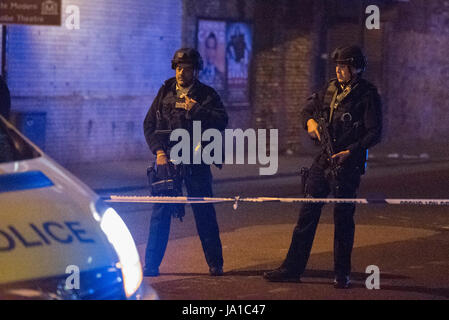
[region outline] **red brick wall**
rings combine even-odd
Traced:
[[[364,76],[378,87],[384,105],[384,142],[376,148],[384,149],[393,152],[417,154],[427,152],[438,156],[449,155],[449,132],[447,107],[449,99],[449,94],[446,89],[449,78],[449,59],[447,53],[449,49],[449,23],[447,18],[449,14],[449,2],[444,0],[428,1],[421,0],[399,1],[372,1],[368,4],[375,4],[379,6],[381,23],[379,30],[367,30],[360,16],[365,17],[360,2],[344,1],[345,7],[334,1],[328,1],[333,23],[328,30],[328,48],[329,52],[340,43],[344,44],[357,43],[363,47],[368,61],[368,66]],[[332,64],[328,62],[328,75],[333,76]],[[351,3],[360,9],[350,11]]]
[[[238,0],[230,0],[226,1],[220,0],[183,0],[182,35],[182,45],[188,47],[196,48],[196,34],[197,22],[199,18],[226,20],[238,20],[253,21],[255,0],[244,1]],[[253,111],[252,108],[246,108],[240,109],[233,107],[226,106],[230,118],[228,128],[241,128],[245,129],[251,127]],[[255,78],[251,74],[250,77]]]
[[[313,77],[315,43],[311,31],[314,27],[314,1],[292,1],[288,0],[274,1],[221,1],[217,0],[212,1],[184,0],[183,29],[183,44],[194,46],[195,42],[196,22],[198,18],[250,20],[253,26],[253,56],[250,76],[251,96],[251,108],[247,110],[229,109],[231,128],[275,128],[279,130],[279,139],[281,152],[290,149],[297,150],[301,149],[299,111],[311,89]]]
[[[388,107],[388,113],[385,120],[388,127],[387,136],[387,142],[393,145],[405,145],[414,148],[418,147],[423,151],[442,150],[448,153],[449,141],[449,115],[448,110],[449,92],[446,87],[449,82],[449,5],[448,1],[440,0],[432,1],[412,0],[396,7],[387,27],[383,53],[385,57],[384,79],[386,85],[385,100]]]

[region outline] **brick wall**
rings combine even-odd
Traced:
[[[47,111],[46,152],[62,162],[130,159],[147,157],[149,153],[142,132],[142,121],[160,83],[173,74],[169,62],[175,49],[182,45],[195,47],[197,18],[251,21],[253,26],[253,56],[250,75],[251,103],[250,108],[229,108],[230,128],[279,128],[279,150],[306,153],[314,152],[310,140],[300,126],[299,112],[309,94],[323,85],[325,80],[334,76],[334,66],[324,54],[328,54],[337,46],[358,43],[363,47],[368,59],[368,67],[365,76],[377,86],[384,102],[385,130],[383,146],[404,145],[430,147],[437,138],[439,145],[447,149],[449,132],[447,106],[449,99],[445,84],[449,81],[448,40],[449,28],[447,20],[449,5],[448,0],[435,0],[430,4],[423,0],[412,0],[405,2],[374,0],[369,4],[377,4],[381,10],[381,30],[366,30],[364,23],[364,4],[357,0],[336,1],[288,0],[177,0],[155,1],[136,0],[124,2],[117,0],[63,0],[64,6],[77,3],[81,10],[81,30],[70,31],[62,27],[37,27],[9,26],[8,55],[9,83],[13,96],[13,110],[17,112]]]
[[[255,127],[277,128],[279,132],[279,148],[280,152],[292,151],[302,153],[310,153],[311,141],[305,137],[300,118],[300,112],[307,98],[316,87],[323,84],[320,55],[322,48],[322,3],[311,1],[269,1],[267,2],[258,2],[257,14],[255,19],[260,37],[256,40],[256,57],[253,68],[256,80],[253,85],[254,91]]]
[[[344,45],[351,43],[358,43],[363,47],[368,61],[368,66],[364,76],[377,86],[383,100],[384,122],[384,136],[383,143],[377,147],[391,151],[415,154],[427,152],[437,156],[449,155],[449,133],[447,108],[449,96],[445,83],[449,80],[449,59],[447,53],[449,49],[449,23],[447,18],[449,14],[449,0],[426,1],[422,0],[398,1],[370,1],[369,4],[376,4],[380,9],[381,26],[379,30],[367,30],[360,16],[364,17],[364,7],[369,3],[349,0],[344,2],[328,1],[331,24],[327,31],[329,52],[340,42]],[[333,76],[332,64],[328,62],[328,75]]]
[[[386,139],[388,143],[394,145],[418,146],[422,151],[431,151],[436,148],[445,151],[448,155],[449,139],[449,116],[448,109],[449,93],[446,86],[449,81],[449,1],[441,0],[432,1],[412,0],[396,7],[387,27],[387,32],[384,46],[386,91],[385,98],[388,109],[388,116],[385,120],[388,127]]]
[[[422,0],[398,1],[376,0],[369,1],[345,0],[310,1],[306,0],[222,1],[218,0],[208,1],[184,0],[183,31],[183,44],[193,45],[197,17],[251,19],[254,30],[254,47],[251,77],[251,108],[249,113],[243,110],[230,112],[233,126],[279,129],[280,151],[290,150],[300,153],[314,153],[313,144],[300,126],[299,112],[309,94],[320,87],[330,78],[335,78],[335,67],[328,55],[338,46],[357,44],[363,48],[368,60],[368,65],[364,77],[376,85],[383,100],[384,118],[384,140],[376,149],[393,150],[398,147],[411,153],[430,152],[436,147],[439,155],[445,152],[449,155],[449,122],[447,108],[449,97],[445,85],[449,79],[448,41],[449,27],[448,22],[449,0],[426,1]],[[365,26],[366,6],[376,4],[380,9],[381,29],[368,30]]]
[[[142,122],[149,106],[162,82],[173,75],[170,65],[170,59],[181,42],[181,21],[182,5],[181,0],[150,1],[146,0],[130,0],[125,2],[118,0],[63,0],[63,13],[67,5],[78,5],[81,11],[81,30],[69,30],[64,27],[20,26],[8,26],[8,82],[13,98],[12,110],[16,112],[42,111],[47,113],[46,148],[48,154],[63,163],[76,162],[143,158],[150,155],[143,136]]]
[[[202,18],[224,20],[242,20],[253,21],[254,7],[256,0],[249,0],[245,1],[237,0],[183,0],[183,6],[182,29],[182,40],[183,46],[196,48],[196,43],[197,19]],[[228,128],[241,128],[245,129],[251,127],[252,117],[253,111],[251,107],[240,108],[233,108],[226,106],[229,117],[229,121]],[[252,74],[250,78],[254,78]]]
[[[302,149],[299,133],[300,131],[299,110],[311,90],[312,83],[314,79],[312,71],[315,67],[315,40],[310,31],[317,26],[313,17],[317,5],[312,1],[271,0],[261,1],[210,1],[184,0],[183,31],[183,44],[189,46],[195,46],[196,23],[198,18],[205,18],[229,20],[249,20],[253,27],[253,52],[250,76],[251,98],[251,107],[247,109],[228,109],[231,128],[275,128],[279,130],[280,151],[284,151],[288,149],[297,150]]]

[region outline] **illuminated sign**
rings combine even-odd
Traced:
[[[61,0],[1,0],[0,5],[0,24],[14,24],[37,25],[44,25],[61,26]]]

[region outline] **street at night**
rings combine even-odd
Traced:
[[[323,211],[309,262],[301,283],[269,283],[262,278],[264,271],[278,267],[285,257],[291,238],[291,233],[297,219],[299,204],[272,203],[256,204],[240,203],[235,212],[230,203],[216,205],[224,253],[224,276],[215,278],[209,276],[207,267],[196,230],[192,212],[188,208],[184,221],[172,220],[170,238],[165,258],[160,269],[161,275],[156,278],[145,278],[158,292],[161,298],[186,300],[207,299],[279,300],[294,299],[449,299],[449,221],[448,208],[444,206],[357,205],[356,232],[353,259],[353,288],[346,291],[333,289],[333,226],[332,205],[327,205]],[[443,159],[431,161],[384,159],[372,162],[362,183],[358,196],[376,198],[446,198],[449,175],[447,162]],[[214,171],[218,181],[214,186],[216,197],[255,196],[298,197],[299,176],[294,174],[295,168],[308,163],[309,159],[288,158],[281,162],[280,177],[264,179],[247,177],[247,180],[239,180],[235,172],[247,171],[237,165]],[[152,204],[113,204],[128,226],[137,244],[142,259],[144,255]],[[145,162],[133,162],[122,174],[122,181],[130,181],[129,189],[122,183],[121,187],[110,190],[99,190],[104,197],[111,194],[128,195],[149,195],[145,180],[132,173],[145,170]],[[380,274],[380,290],[366,288],[365,281],[371,273],[364,273],[369,265],[379,266]],[[91,178],[92,171],[86,170],[86,180],[94,188],[99,186],[99,180]],[[114,181],[108,181],[110,187]]]
[[[302,312],[296,303],[303,300],[449,300],[449,29],[449,0],[235,0],[0,0],[0,300],[147,300],[178,318],[264,317],[259,305],[267,304],[267,314],[273,315],[283,303]]]

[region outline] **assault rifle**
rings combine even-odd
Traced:
[[[341,171],[341,167],[338,163],[335,158],[331,158],[334,154],[334,150],[332,142],[332,138],[329,132],[329,123],[326,119],[323,113],[317,94],[315,94],[311,97],[314,101],[314,119],[318,124],[318,130],[320,134],[320,144],[327,157],[329,165],[329,170],[330,176],[334,182]]]

